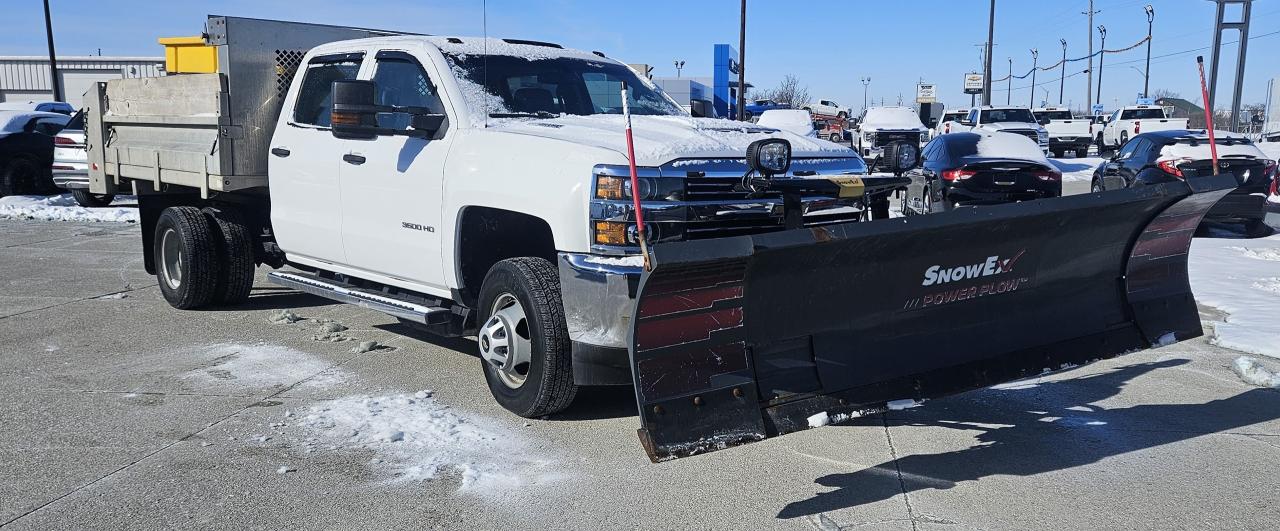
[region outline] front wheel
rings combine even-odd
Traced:
[[[1105,191],[1105,187],[1103,183],[1099,180],[1094,180],[1091,187],[1091,192],[1096,193]]]
[[[95,194],[86,189],[72,189],[71,193],[76,202],[81,206],[87,208],[102,208],[110,205],[114,199],[114,194]]]
[[[522,257],[500,261],[491,268],[482,285],[479,301],[479,329],[477,337],[483,371],[491,393],[500,405],[519,416],[531,418],[557,413],[570,405],[578,390],[573,380],[571,349],[560,291],[558,271],[552,263],[542,258]]]
[[[1075,150],[1075,158],[1083,158],[1087,157],[1088,152],[1088,148],[1086,147],[1084,148],[1079,148]]]

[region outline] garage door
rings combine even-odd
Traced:
[[[93,83],[114,79],[118,79],[122,77],[118,69],[110,70],[86,70],[60,71],[60,77],[62,84],[65,101],[78,108],[83,107],[83,94],[90,88]]]

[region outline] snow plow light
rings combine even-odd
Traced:
[[[622,222],[602,221],[596,221],[594,224],[594,243],[600,245],[627,245],[627,224]]]
[[[766,178],[773,175],[785,174],[789,168],[791,160],[791,145],[786,139],[762,139],[751,143],[747,148],[746,155],[751,169]]]

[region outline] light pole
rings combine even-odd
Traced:
[[[51,84],[54,101],[64,101],[62,92],[61,81],[59,77],[56,57],[54,45],[54,40],[50,13],[49,0],[44,0],[44,10],[47,40],[50,65]]]
[[[738,72],[737,103],[737,119],[740,121],[746,121],[745,114],[745,41],[746,19],[746,0],[741,0],[740,7],[740,30]]]
[[[867,110],[868,102],[868,87],[872,79],[869,76],[860,78],[861,83],[864,85],[864,102],[863,111]]]
[[[1059,39],[1063,49],[1063,60],[1061,68],[1059,105],[1061,106],[1063,102],[1065,87],[1065,82],[1066,74],[1065,76],[1067,53],[1067,41],[1064,39]]]
[[[1010,57],[1008,58],[1009,68],[1009,73],[1007,85],[1007,98],[1006,105],[1011,105],[1011,88],[1013,76],[1012,75],[1012,58]]]
[[[1151,50],[1152,29],[1154,17],[1154,9],[1152,5],[1148,4],[1144,7],[1148,21],[1148,28],[1145,72],[1144,77],[1144,84],[1143,99],[1148,97]]]
[[[992,99],[991,95],[992,89],[992,58],[994,26],[995,0],[990,0],[988,37],[986,45],[984,67],[984,76],[983,105],[990,105]]]
[[[1096,103],[1100,104],[1102,92],[1103,59],[1104,60],[1106,51],[1105,46],[1106,30],[1105,25],[1099,25],[1098,29],[1101,39],[1101,49],[1099,53],[1098,72],[1097,98]]]
[[[1030,107],[1034,108],[1034,97],[1036,86],[1036,78],[1038,66],[1038,49],[1032,48],[1031,52],[1033,59],[1032,79],[1030,95]]]
[[[1089,0],[1089,7],[1088,11],[1082,13],[1088,17],[1087,29],[1088,33],[1088,68],[1086,68],[1087,76],[1086,84],[1087,92],[1087,97],[1084,104],[1088,105],[1093,99],[1093,57],[1094,53],[1093,40],[1093,16],[1101,12],[1101,10],[1094,10],[1094,0]]]
[[[675,60],[674,65],[677,70],[677,78],[680,78],[682,69],[686,62],[682,60]]]

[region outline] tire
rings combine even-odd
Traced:
[[[252,233],[239,213],[233,210],[207,207],[201,210],[208,220],[211,231],[211,236],[217,248],[217,258],[221,265],[217,275],[213,302],[226,305],[240,304],[248,300],[253,285],[256,266]]]
[[[1105,191],[1105,187],[1104,183],[1100,180],[1093,180],[1091,187],[1091,193],[1096,193]]]
[[[71,193],[78,204],[83,207],[88,208],[100,208],[109,206],[114,199],[115,194],[94,194],[86,189],[72,189]]]
[[[1117,150],[1121,146],[1125,145],[1129,139],[1127,131],[1121,131],[1119,138],[1119,143],[1117,146]]]
[[[1075,158],[1083,158],[1087,157],[1088,153],[1088,147],[1078,148],[1075,151]]]
[[[187,310],[206,306],[214,299],[219,271],[217,256],[218,246],[210,222],[200,209],[190,206],[177,206],[164,209],[156,222],[154,250],[157,276],[163,297],[174,308]]]
[[[41,174],[39,165],[29,157],[19,156],[11,159],[0,172],[0,197],[28,193],[32,193],[35,189]]]
[[[847,113],[843,111],[837,113],[837,117],[843,120],[847,119]]]
[[[522,257],[500,261],[491,268],[482,284],[479,301],[477,342],[481,353],[481,365],[491,393],[502,407],[521,417],[534,418],[561,412],[571,404],[577,392],[573,379],[571,349],[560,291],[558,271],[552,263],[542,258]],[[508,345],[503,353],[502,342]]]
[[[931,196],[931,188],[925,187],[922,194],[921,214],[925,215],[932,214],[933,210]]]
[[[1064,158],[1065,156],[1065,151],[1063,150],[1051,150],[1051,154],[1052,154],[1054,158]]]

